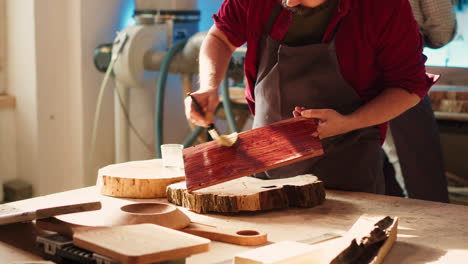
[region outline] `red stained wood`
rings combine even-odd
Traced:
[[[189,192],[241,177],[290,164],[299,161],[322,155],[323,151],[320,139],[312,136],[317,127],[314,120],[299,117],[286,120],[267,126],[240,133],[237,141],[232,147],[225,147],[214,141],[209,142],[192,147],[184,149],[183,154],[185,169],[187,188]]]

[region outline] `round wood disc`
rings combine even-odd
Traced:
[[[323,182],[313,175],[303,175],[295,177],[273,180],[264,180],[251,177],[244,177],[188,193],[185,182],[174,183],[168,186],[167,191],[167,195],[169,202],[188,208],[199,213],[213,212],[232,213],[243,211],[257,211],[293,207],[313,207],[323,203],[325,199],[325,190]]]
[[[115,197],[134,198],[160,198],[166,196],[166,188],[169,184],[185,180],[185,174],[183,169],[173,168],[167,168],[162,165],[162,159],[156,159],[152,160],[136,161],[110,165],[99,170],[97,184],[102,194]]]

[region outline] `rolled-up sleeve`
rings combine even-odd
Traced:
[[[391,4],[387,4],[383,7],[386,19],[379,25],[375,28],[378,35],[377,47],[376,51],[378,65],[381,69],[384,88],[401,88],[418,95],[421,99],[435,82],[436,76],[426,75],[425,63],[427,59],[422,53],[423,47],[423,39],[419,31],[417,22],[415,20],[408,0],[397,0],[386,3],[394,2]]]
[[[242,45],[246,42],[247,38],[246,32],[247,16],[247,12],[248,0],[224,0],[224,1],[219,10],[213,17],[216,27],[224,33],[232,44],[238,47]]]

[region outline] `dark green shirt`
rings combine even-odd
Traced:
[[[327,0],[326,2],[319,6],[305,10],[304,14],[299,14],[293,13],[293,17],[292,22],[283,40],[286,45],[293,46],[300,46],[320,43],[339,0]]]

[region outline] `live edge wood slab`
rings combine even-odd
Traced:
[[[183,154],[187,188],[189,192],[241,177],[250,175],[321,155],[324,153],[320,139],[311,135],[316,132],[317,126],[315,120],[298,117],[279,122],[266,126],[240,133],[237,141],[232,147],[225,147],[214,141],[205,143],[192,147],[184,149]]]
[[[187,191],[185,182],[181,182],[172,184],[167,187],[167,197],[169,202],[182,206],[199,213],[215,212],[224,213],[236,213],[242,211],[260,211],[276,209],[296,207],[309,208],[322,204],[325,200],[325,190],[323,182],[313,175],[303,175],[289,178],[273,180],[264,180],[251,177],[244,177],[189,193]]]

